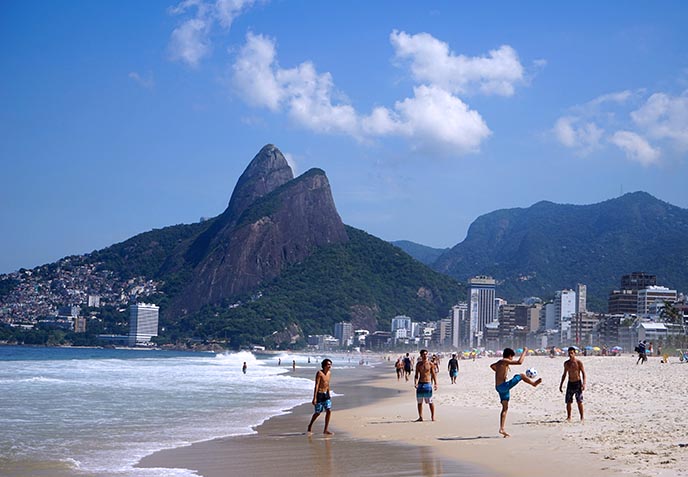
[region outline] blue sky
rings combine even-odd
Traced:
[[[575,204],[595,203],[641,189],[669,203],[688,209],[688,4],[679,1],[581,2],[373,2],[241,1],[51,2],[24,0],[0,2],[0,159],[3,172],[0,193],[0,274],[51,262],[64,256],[91,252],[149,230],[221,214],[241,173],[263,144],[274,143],[287,157],[298,175],[315,166],[326,171],[342,221],[386,240],[409,240],[439,248],[461,243],[475,218],[497,209],[529,206],[541,200]]]

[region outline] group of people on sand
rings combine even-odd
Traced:
[[[524,348],[518,359],[515,359],[516,354],[512,348],[504,348],[501,359],[489,365],[495,374],[495,388],[499,396],[501,407],[498,432],[504,437],[510,437],[505,428],[510,398],[510,390],[522,380],[535,388],[542,383],[542,378],[533,379],[525,373],[519,373],[508,379],[510,366],[523,364],[528,349]],[[431,420],[435,421],[435,407],[433,401],[433,392],[438,390],[439,357],[433,354],[433,359],[428,357],[428,350],[422,349],[415,365],[414,384],[416,395],[418,417],[415,422],[423,422],[423,403],[428,404]],[[559,391],[564,393],[563,386],[568,377],[565,398],[567,421],[571,420],[573,401],[575,397],[581,422],[584,420],[583,395],[586,385],[586,375],[583,362],[576,357],[576,347],[568,347],[568,358],[563,364],[564,369],[559,386]],[[308,434],[312,434],[312,426],[322,412],[326,412],[324,434],[330,435],[329,426],[331,414],[330,381],[332,361],[326,358],[321,364],[322,369],[316,373],[312,404],[316,407],[308,426]],[[398,381],[403,373],[407,382],[413,368],[412,358],[407,354],[399,358],[395,364]],[[456,354],[453,354],[447,366],[451,383],[455,385],[459,370],[459,365]]]

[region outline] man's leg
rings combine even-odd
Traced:
[[[431,412],[431,420],[434,421],[435,421],[435,410],[434,403],[430,402],[432,403],[429,403],[429,407]]]
[[[499,433],[505,437],[505,438],[510,436],[505,430],[505,424],[508,410],[508,406],[509,402],[510,401],[505,400],[501,401],[502,407],[502,409],[500,415],[500,424]]]
[[[312,432],[312,426],[316,419],[319,417],[320,413],[314,413],[308,426],[308,431],[309,433]]]
[[[333,433],[329,431],[329,424],[331,415],[331,411],[332,410],[328,409],[326,411],[325,421],[325,425],[323,433],[325,434],[332,435]]]
[[[419,417],[416,421],[416,422],[420,422],[423,421],[422,412],[422,400],[419,400],[419,402],[417,404],[418,413]]]
[[[568,421],[572,420],[571,419],[572,407],[572,403],[570,402],[566,402],[567,420]]]
[[[522,372],[521,377],[522,381],[523,381],[535,387],[539,385],[542,381],[542,378],[538,378],[537,380],[533,381],[532,379],[528,378],[526,374]]]
[[[580,417],[580,420],[583,421],[584,419],[584,412],[583,403],[582,401],[578,401],[577,403]]]

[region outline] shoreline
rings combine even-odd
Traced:
[[[440,457],[428,446],[409,446],[395,440],[361,438],[348,432],[342,422],[348,413],[367,405],[378,406],[395,397],[396,391],[374,385],[388,371],[386,362],[373,367],[362,367],[332,371],[333,408],[330,429],[336,433],[332,436],[323,435],[324,414],[313,425],[313,434],[309,436],[305,431],[314,407],[309,403],[301,404],[283,414],[272,417],[254,428],[254,434],[227,437],[194,443],[188,446],[158,451],[141,459],[135,468],[179,468],[191,470],[205,477],[224,477],[231,470],[232,475],[300,475],[304,477],[316,476],[383,475],[449,475],[459,477],[486,477],[495,475],[473,464],[460,462],[453,458]],[[315,370],[297,369],[295,377],[312,378]]]
[[[497,434],[500,405],[494,386],[494,376],[489,367],[492,359],[461,360],[458,385],[451,385],[445,369],[439,371],[439,390],[435,393],[436,421],[413,422],[417,417],[414,389],[411,382],[397,381],[392,363],[384,362],[375,367],[333,371],[332,388],[335,394],[331,428],[337,435],[330,437],[321,435],[324,415],[314,425],[314,435],[309,438],[304,432],[313,409],[310,404],[298,406],[285,414],[271,418],[255,429],[256,434],[213,440],[155,453],[141,460],[139,467],[177,467],[194,470],[204,477],[219,477],[227,474],[228,469],[260,475],[277,475],[298,472],[304,475],[451,475],[462,476],[539,477],[585,475],[608,477],[631,475],[638,477],[667,477],[688,476],[688,471],[682,463],[688,458],[688,417],[684,411],[684,396],[676,388],[688,370],[682,363],[661,364],[659,359],[650,359],[647,364],[636,366],[633,354],[616,357],[579,357],[585,364],[588,375],[584,401],[586,418],[584,423],[578,421],[578,412],[574,402],[572,422],[567,422],[563,398],[558,389],[565,358],[527,357],[523,367],[514,367],[513,372],[522,372],[528,367],[536,367],[544,383],[536,388],[521,384],[513,390],[506,427],[513,437],[506,439]],[[424,417],[428,418],[428,408],[424,404]],[[295,376],[306,377],[305,370]],[[351,468],[351,459],[359,464]]]

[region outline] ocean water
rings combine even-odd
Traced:
[[[220,437],[253,433],[252,428],[270,417],[284,413],[299,404],[311,401],[313,380],[291,376],[291,362],[295,359],[299,368],[310,367],[314,373],[321,358],[301,355],[255,355],[249,352],[217,354],[213,353],[189,353],[168,351],[55,348],[33,348],[0,346],[0,476],[89,476],[128,477],[189,476],[197,474],[187,470],[145,469],[132,467],[144,456],[156,451]],[[242,363],[247,362],[247,374],[242,373]]]

